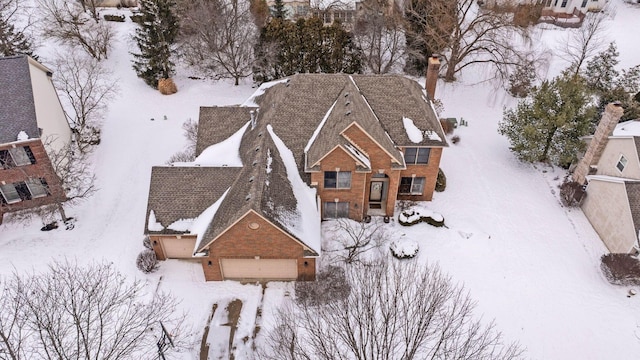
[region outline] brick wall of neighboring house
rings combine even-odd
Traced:
[[[44,147],[40,139],[34,139],[13,144],[17,146],[28,146],[35,160],[34,164],[5,168],[0,166],[0,183],[6,184],[23,182],[30,178],[45,179],[49,195],[29,200],[25,200],[11,204],[2,203],[0,207],[0,224],[3,213],[31,208],[54,203],[65,200],[65,195],[59,178],[55,173]],[[14,146],[2,143],[0,150],[8,150]]]
[[[420,165],[408,165],[406,170],[401,171],[400,177],[411,177],[415,174],[416,177],[425,177],[425,184],[423,193],[421,196],[417,195],[398,195],[398,200],[429,201],[433,200],[432,199],[436,183],[442,151],[442,148],[431,148],[429,158],[428,164]]]
[[[366,174],[361,172],[356,172],[356,161],[341,148],[336,148],[323,158],[320,164],[321,171],[311,173],[311,183],[317,183],[317,190],[321,200],[321,210],[324,215],[324,202],[334,202],[336,198],[340,202],[349,202],[349,217],[359,221],[363,219],[364,197],[364,193],[366,185]],[[324,184],[324,171],[336,171],[337,168],[341,171],[347,171],[351,172],[351,189],[325,189]]]
[[[315,273],[316,267],[314,258],[305,258],[303,246],[262,217],[251,211],[238,221],[209,246],[209,256],[201,258],[206,281],[212,281],[223,280],[220,262],[221,258],[238,258],[252,259],[258,256],[263,259],[296,259],[298,266],[298,280],[315,280]],[[259,226],[255,231],[248,226],[252,223],[257,223]]]

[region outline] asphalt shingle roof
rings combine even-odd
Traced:
[[[0,143],[7,143],[17,141],[17,136],[20,131],[25,131],[30,138],[39,138],[40,135],[37,124],[33,92],[29,68],[28,57],[24,55],[19,56],[0,58]]]

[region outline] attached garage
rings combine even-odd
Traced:
[[[195,245],[196,237],[185,237],[183,236],[179,238],[177,237],[163,237],[159,239],[162,250],[166,258],[171,259],[177,259],[192,258]]]
[[[220,259],[220,263],[223,279],[258,279],[281,280],[294,280],[298,278],[297,259]]]

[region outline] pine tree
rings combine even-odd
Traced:
[[[514,152],[519,159],[530,162],[549,162],[559,166],[568,167],[576,158],[577,153],[585,146],[580,137],[590,134],[592,130],[591,121],[595,110],[590,104],[590,95],[582,78],[565,73],[551,81],[545,81],[538,87],[533,88],[528,98],[519,101],[516,109],[505,109],[503,113],[503,119],[499,124],[498,132],[507,137],[511,145],[510,149]]]
[[[587,63],[587,67],[584,76],[589,87],[599,93],[605,92],[613,88],[615,79],[619,76],[619,74],[615,67],[619,62],[618,58],[619,54],[615,42],[612,42],[606,50],[598,54]]]
[[[159,79],[171,77],[174,71],[174,64],[171,60],[172,50],[172,45],[175,43],[179,28],[178,24],[178,20],[174,13],[175,12],[176,4],[174,0],[141,0],[140,3],[143,20],[139,28],[137,28],[134,38],[141,52],[133,54],[135,59],[133,65],[134,69],[139,77],[141,78],[149,85],[156,88]]]
[[[286,19],[288,14],[288,10],[284,7],[284,3],[283,0],[275,0],[272,12],[273,13],[273,17],[277,19]]]
[[[32,45],[28,38],[21,31],[16,31],[14,26],[8,21],[2,13],[0,13],[0,56],[11,56],[21,54],[29,55],[37,59],[37,57],[33,55],[32,49]]]

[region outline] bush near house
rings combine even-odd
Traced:
[[[106,21],[123,22],[125,21],[125,16],[123,15],[106,14],[103,16]]]
[[[419,245],[417,241],[408,239],[399,239],[391,242],[390,249],[391,253],[395,258],[400,259],[410,259],[416,256],[419,249]]]
[[[156,255],[154,251],[149,249],[144,249],[137,257],[136,264],[138,269],[144,273],[148,273],[152,272],[156,270],[158,266],[158,261]]]
[[[606,254],[601,257],[601,268],[605,276],[610,283],[617,285],[640,285],[640,261],[636,257],[629,254],[613,253],[611,254]]]
[[[402,211],[398,217],[398,221],[401,225],[406,226],[411,226],[423,222],[436,227],[440,227],[445,226],[444,219],[442,215],[434,212],[428,211],[421,213],[415,210],[409,210]]]
[[[439,169],[436,181],[435,191],[438,192],[443,192],[446,188],[446,177],[442,169]]]

